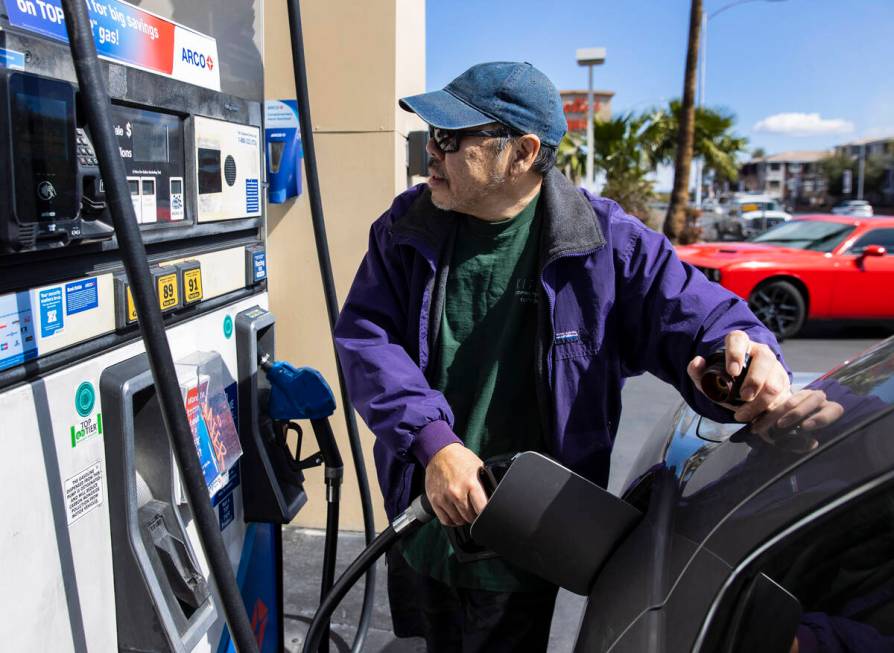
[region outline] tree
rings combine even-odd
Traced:
[[[696,72],[702,15],[702,0],[691,0],[690,20],[683,94],[679,124],[678,146],[676,152],[673,190],[664,227],[664,233],[673,241],[677,241],[686,227],[686,212],[689,201],[689,175],[692,159],[695,122],[695,108],[694,104],[696,79]]]
[[[859,162],[857,157],[842,152],[838,152],[821,160],[819,164],[827,180],[828,193],[838,200],[849,198],[856,198],[857,191]],[[885,183],[888,169],[893,165],[890,155],[873,155],[866,158],[864,169],[864,196],[877,200],[881,199]],[[846,194],[843,191],[843,172],[849,169],[852,173],[851,192]]]
[[[583,149],[582,137],[579,135],[574,135],[570,133],[566,133],[558,146],[556,156],[556,167],[562,172],[575,184],[579,183],[585,172],[585,153]]]
[[[764,148],[759,147],[752,150],[751,155],[751,159],[763,159],[766,155]]]
[[[735,115],[727,111],[703,107],[695,109],[695,118],[693,138],[693,153],[703,159],[706,173],[712,173],[717,181],[724,180],[735,181],[738,177],[738,156],[746,151],[747,139],[732,132],[736,120]],[[682,107],[680,100],[673,100],[664,108],[651,109],[650,122],[645,139],[652,144],[650,154],[653,166],[670,163],[676,159]]]
[[[594,167],[605,172],[606,180],[602,195],[618,202],[625,211],[645,221],[649,218],[649,203],[654,199],[653,184],[648,175],[654,170],[652,152],[654,144],[650,139],[650,114],[625,114],[605,121],[595,120],[594,125]]]
[[[851,156],[842,152],[838,152],[820,160],[819,165],[827,181],[827,189],[829,194],[838,198],[842,197],[843,193],[843,174],[844,170],[850,169],[853,175],[852,192],[856,192],[856,179],[857,163],[855,159]]]

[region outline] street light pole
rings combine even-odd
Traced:
[[[861,200],[863,199],[864,189],[865,163],[865,151],[866,147],[865,142],[860,144],[860,150],[858,168],[857,198],[857,199]]]
[[[588,70],[587,117],[587,128],[586,132],[587,146],[586,169],[586,185],[589,190],[593,190],[594,180],[594,144],[593,103],[593,64],[587,66]]]
[[[585,185],[590,191],[594,188],[594,116],[593,107],[594,103],[593,78],[593,67],[605,63],[606,51],[604,47],[577,49],[576,58],[579,65],[588,67],[587,116],[587,140],[586,177]]]
[[[787,0],[737,0],[723,6],[709,14],[703,12],[701,29],[702,41],[702,45],[700,49],[701,72],[699,82],[698,107],[702,109],[705,105],[706,89],[706,75],[708,35],[708,23],[710,19],[731,8],[738,5],[754,2],[783,2]],[[703,159],[700,157],[696,159],[696,173],[695,177],[696,189],[696,196],[695,198],[696,206],[700,208],[702,204],[702,189]]]
[[[704,107],[704,103],[706,83],[706,62],[708,14],[702,13],[702,25],[701,29],[702,45],[700,49],[701,57],[701,71],[697,106],[699,109]],[[703,161],[701,156],[696,159],[696,173],[695,178],[696,188],[695,203],[698,208],[702,208],[702,191],[703,183],[702,179],[703,171]]]

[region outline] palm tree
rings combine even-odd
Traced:
[[[702,0],[692,0],[683,95],[679,124],[678,146],[676,150],[674,184],[663,233],[675,242],[683,232],[686,226],[686,216],[689,200],[689,173],[692,161],[695,121],[695,108],[694,104],[696,79],[696,69],[702,17]]]
[[[653,145],[647,141],[650,114],[638,115],[626,114],[603,121],[594,119],[594,169],[605,173],[606,183],[602,190],[602,195],[616,201],[629,213],[645,220],[650,216],[648,204],[653,198],[652,182],[646,177],[654,170],[651,162]],[[585,171],[586,148],[582,138],[576,134],[566,134],[558,147],[556,166],[575,183],[579,182]]]
[[[694,155],[702,158],[705,164],[705,171],[713,174],[715,178],[735,181],[738,177],[737,157],[746,150],[747,139],[736,135],[731,131],[735,123],[734,114],[718,109],[700,107],[695,110],[695,119],[692,150]],[[668,164],[676,159],[682,107],[680,100],[672,100],[666,108],[656,108],[651,111],[647,133],[644,139],[651,143],[651,162],[653,166]]]
[[[654,197],[652,181],[647,176],[654,170],[651,153],[654,145],[649,141],[649,114],[626,114],[603,121],[595,120],[594,129],[595,150],[594,155],[594,168],[605,171],[606,183],[602,191],[602,195],[618,202],[626,212],[645,220],[649,217],[649,203]]]
[[[582,137],[578,134],[566,133],[558,146],[556,156],[556,167],[562,172],[575,184],[579,184],[581,179],[584,175],[586,165],[585,158],[585,154]]]

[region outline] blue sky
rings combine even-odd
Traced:
[[[749,148],[762,147],[769,153],[791,150],[820,149],[868,135],[894,135],[894,0],[787,0],[773,3],[759,0],[732,7],[710,19],[708,28],[707,105],[729,109],[737,115],[737,132],[749,138]],[[439,89],[472,64],[492,60],[526,60],[543,70],[561,89],[587,87],[587,70],[576,65],[574,58],[577,47],[606,46],[607,64],[595,69],[595,88],[614,91],[613,112],[640,111],[682,94],[689,11],[689,0],[555,0],[428,0],[427,5],[427,89]],[[709,15],[732,0],[703,0]]]

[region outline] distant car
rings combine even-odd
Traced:
[[[751,238],[760,234],[784,222],[792,220],[792,215],[784,211],[778,210],[756,210],[741,213],[740,218],[742,226],[742,231],[745,238]]]
[[[832,213],[838,215],[849,215],[865,217],[870,217],[874,214],[872,206],[866,200],[849,200],[840,203],[832,208]]]
[[[768,431],[759,424],[722,424],[700,416],[683,403],[660,424],[637,456],[621,498],[641,511],[641,517],[618,537],[592,583],[574,651],[581,652],[639,653],[645,651],[709,653],[787,653],[791,650],[842,652],[891,651],[894,640],[894,443],[894,337],[878,345],[808,385],[799,396],[824,415],[820,428],[806,420]]]
[[[702,243],[677,247],[680,258],[701,270],[707,277],[746,299],[754,312],[780,339],[798,334],[807,319],[871,319],[894,320],[894,217],[863,218],[833,215],[801,216],[779,225],[747,242]]]
[[[717,221],[718,240],[742,240],[753,236],[781,223],[791,219],[791,214],[785,211],[783,205],[776,199],[763,195],[746,195],[735,197],[728,205],[726,216]]]

